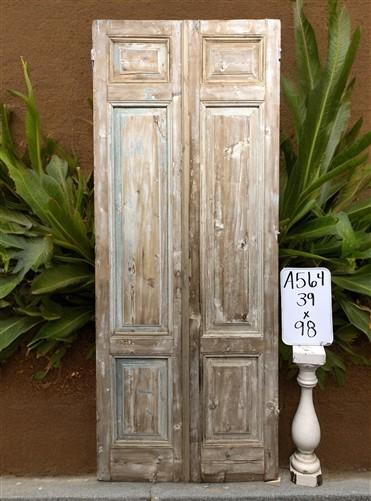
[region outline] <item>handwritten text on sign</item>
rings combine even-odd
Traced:
[[[325,268],[283,268],[280,275],[281,289],[282,335],[283,342],[288,345],[314,346],[319,345],[330,345],[333,341],[332,311],[331,292],[331,275],[329,270]]]

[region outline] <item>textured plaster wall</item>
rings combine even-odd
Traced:
[[[20,111],[19,103],[5,92],[9,88],[21,90],[23,86],[20,61],[20,55],[28,60],[42,118],[44,131],[77,153],[85,170],[92,168],[92,114],[87,100],[92,94],[90,51],[91,47],[91,24],[94,19],[180,19],[279,18],[282,22],[282,72],[291,77],[294,72],[293,26],[290,0],[0,0],[0,100],[11,103],[16,112]],[[41,363],[31,358],[15,357],[0,373],[0,473],[29,474],[64,474],[93,472],[95,468],[95,383],[94,362],[84,359],[85,341],[81,341],[60,373],[54,374],[52,380],[42,384],[31,381],[31,375]],[[370,467],[370,401],[366,400],[368,372],[363,368],[351,368],[347,385],[339,389],[332,385],[317,395],[318,406],[323,432],[320,454],[325,467],[333,469],[364,469]],[[371,98],[370,72],[371,50],[371,0],[344,0],[354,25],[361,25],[363,33],[361,45],[354,68],[357,81],[353,102],[354,119],[363,114],[366,130],[371,128]],[[289,439],[289,423],[296,406],[298,394],[295,384],[281,382],[281,422],[280,431],[281,463],[285,465],[292,445]],[[323,53],[326,34],[326,0],[307,0],[307,13],[319,31],[320,49]],[[282,109],[282,126],[287,129],[290,123],[285,105]],[[14,122],[17,134],[21,141],[21,124],[18,117]]]

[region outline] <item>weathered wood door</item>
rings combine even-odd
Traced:
[[[279,68],[279,22],[274,20],[186,21],[129,21],[96,21],[93,28],[96,219],[97,381],[98,451],[98,474],[100,479],[189,481],[222,481],[277,477],[277,444],[278,403],[277,398],[277,259]]]

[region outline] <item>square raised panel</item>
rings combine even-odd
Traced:
[[[112,82],[140,82],[142,81],[165,82],[169,81],[169,38],[146,39],[140,38],[111,38],[110,76]]]
[[[204,357],[204,375],[205,381],[204,392],[205,426],[204,430],[206,442],[225,442],[247,440],[257,440],[259,436],[259,417],[261,418],[259,406],[258,383],[258,357]]]
[[[168,441],[169,435],[169,400],[170,386],[169,363],[167,358],[145,358],[139,359],[135,358],[117,358],[115,362],[117,400],[116,405],[116,435],[118,440],[133,441],[133,440]]]
[[[232,37],[228,38],[216,37],[203,39],[203,80],[205,83],[220,82],[239,82],[262,83],[264,78],[263,62],[264,64],[263,38],[257,37],[250,37],[242,38]]]

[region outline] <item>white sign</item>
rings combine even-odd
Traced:
[[[281,291],[282,335],[283,342],[288,345],[311,346],[328,345],[333,342],[332,308],[331,293],[331,275],[328,268],[283,268],[280,273]]]

